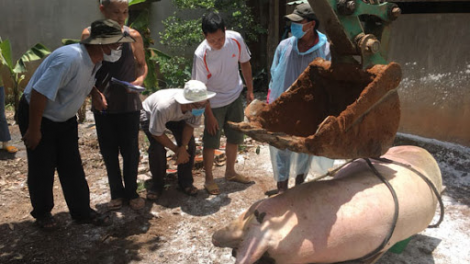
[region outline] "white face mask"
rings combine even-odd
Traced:
[[[109,62],[115,62],[119,60],[122,54],[122,49],[120,48],[116,50],[112,49],[110,55],[107,55],[107,54],[103,52],[103,60]]]

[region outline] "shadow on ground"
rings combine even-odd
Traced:
[[[190,196],[184,193],[179,187],[177,181],[177,175],[171,174],[165,178],[165,190],[159,198],[155,202],[156,204],[169,209],[180,208],[185,213],[194,216],[205,216],[217,213],[222,207],[230,205],[231,201],[229,194],[242,191],[248,188],[254,184],[243,184],[225,181],[223,178],[218,178],[214,179],[221,191],[221,195],[209,195],[203,188],[198,190],[198,194],[194,196]],[[147,182],[147,186],[151,183]]]
[[[160,237],[157,233],[152,234],[150,220],[155,217],[149,213],[152,205],[148,203],[142,211],[136,212],[127,207],[115,212],[106,212],[113,217],[113,225],[106,227],[97,227],[90,224],[79,225],[72,220],[67,212],[61,212],[54,215],[59,225],[57,230],[47,231],[40,229],[31,219],[20,222],[13,222],[0,225],[0,232],[2,236],[0,244],[0,263],[128,263],[144,259],[139,252],[143,247],[151,251],[159,250],[161,244]],[[135,239],[146,232],[146,240]],[[96,208],[104,208],[105,204],[101,204]],[[58,245],[61,245],[59,250]]]

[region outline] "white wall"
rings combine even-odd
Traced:
[[[389,56],[390,60],[400,63],[403,73],[403,78],[398,89],[401,103],[401,116],[400,131],[421,136],[470,146],[470,23],[470,13],[462,14],[417,14],[403,15],[393,22]]]
[[[77,1],[69,0],[0,0],[0,19],[1,17],[0,35],[3,40],[8,39],[12,42],[13,56],[15,61],[29,48],[39,42],[45,45],[52,50],[62,46],[61,40],[64,38],[70,38],[79,39],[84,28],[90,25],[93,21],[101,18],[101,13],[99,12],[97,0],[81,0]]]
[[[151,18],[150,22],[151,36],[155,41],[155,45],[153,47],[160,50],[165,51],[166,48],[160,44],[160,40],[159,33],[164,31],[164,26],[162,21],[166,19],[170,16],[172,16],[176,9],[175,8],[170,0],[160,0],[162,1],[152,3],[151,10]]]

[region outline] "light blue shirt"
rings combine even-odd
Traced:
[[[46,58],[37,69],[25,89],[24,94],[27,101],[30,102],[32,88],[49,99],[48,100],[44,112],[42,116],[56,122],[64,122],[76,115],[77,112],[92,89],[95,82],[95,74],[101,65],[101,62],[95,65],[92,61],[84,45],[80,44],[71,44],[57,49]]]
[[[276,49],[271,69],[271,80],[269,86],[268,103],[271,103],[275,100],[295,82],[299,76],[315,58],[320,57],[329,60],[331,59],[328,41],[325,35],[317,31],[319,38],[318,43],[305,52],[299,52],[297,43],[299,42],[295,37],[291,37],[280,42],[280,43]]]

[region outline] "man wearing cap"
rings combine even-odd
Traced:
[[[225,150],[227,158],[225,180],[248,184],[252,182],[248,177],[237,173],[234,168],[238,152],[238,145],[243,143],[244,137],[242,132],[236,131],[228,126],[227,121],[242,122],[244,118],[242,99],[240,95],[243,89],[243,83],[239,71],[240,67],[247,88],[246,99],[248,104],[254,99],[250,57],[250,53],[242,37],[237,31],[226,30],[224,21],[218,13],[210,12],[202,17],[202,30],[206,39],[198,47],[194,54],[192,78],[206,83],[208,90],[218,93],[207,106],[205,116],[205,126],[203,140],[204,147],[203,152],[203,161],[205,172],[205,188],[208,193],[214,195],[220,194],[220,190],[214,180],[212,170],[214,159],[215,149],[220,148],[220,140],[223,129],[227,142]]]
[[[58,225],[50,212],[54,206],[53,197],[53,189],[54,173],[57,169],[64,196],[70,211],[71,217],[79,223],[92,223],[98,225],[105,225],[110,223],[111,219],[101,215],[90,208],[89,190],[82,165],[78,145],[78,128],[76,114],[86,98],[92,91],[95,79],[94,75],[100,67],[104,56],[110,54],[123,43],[135,41],[130,37],[124,35],[121,31],[119,24],[111,20],[99,20],[91,23],[91,36],[80,43],[64,46],[51,53],[41,64],[34,73],[25,89],[20,102],[17,116],[22,138],[27,149],[28,165],[28,186],[33,209],[31,213],[39,226],[48,230],[53,229]]]
[[[286,20],[291,21],[291,30],[292,36],[280,42],[275,52],[271,69],[271,79],[267,99],[268,104],[276,100],[283,92],[287,90],[298,77],[316,57],[321,57],[328,60],[330,59],[329,45],[326,36],[318,31],[319,22],[309,4],[306,3],[297,5],[293,13],[285,16]],[[291,168],[291,160],[296,177],[296,185],[304,182],[304,178],[307,174],[313,157],[306,154],[294,153],[288,150],[280,150],[270,145],[271,160],[273,167],[274,177],[277,182],[277,191],[268,194],[281,193],[287,190],[289,175]]]
[[[193,133],[194,129],[200,126],[201,122],[201,118],[209,99],[214,97],[216,93],[208,91],[204,83],[196,80],[191,80],[185,83],[184,89],[166,89],[157,91],[146,99],[143,103],[143,109],[141,112],[141,127],[146,134],[150,143],[148,150],[149,156],[149,164],[152,175],[152,185],[147,192],[147,198],[150,200],[156,200],[161,194],[163,190],[167,164],[166,153],[166,147],[175,153],[177,158],[176,163],[178,166],[177,170],[179,187],[188,195],[197,195],[198,189],[193,184],[192,168],[193,168],[196,147]],[[175,138],[176,144],[164,133],[166,129],[171,130]]]

